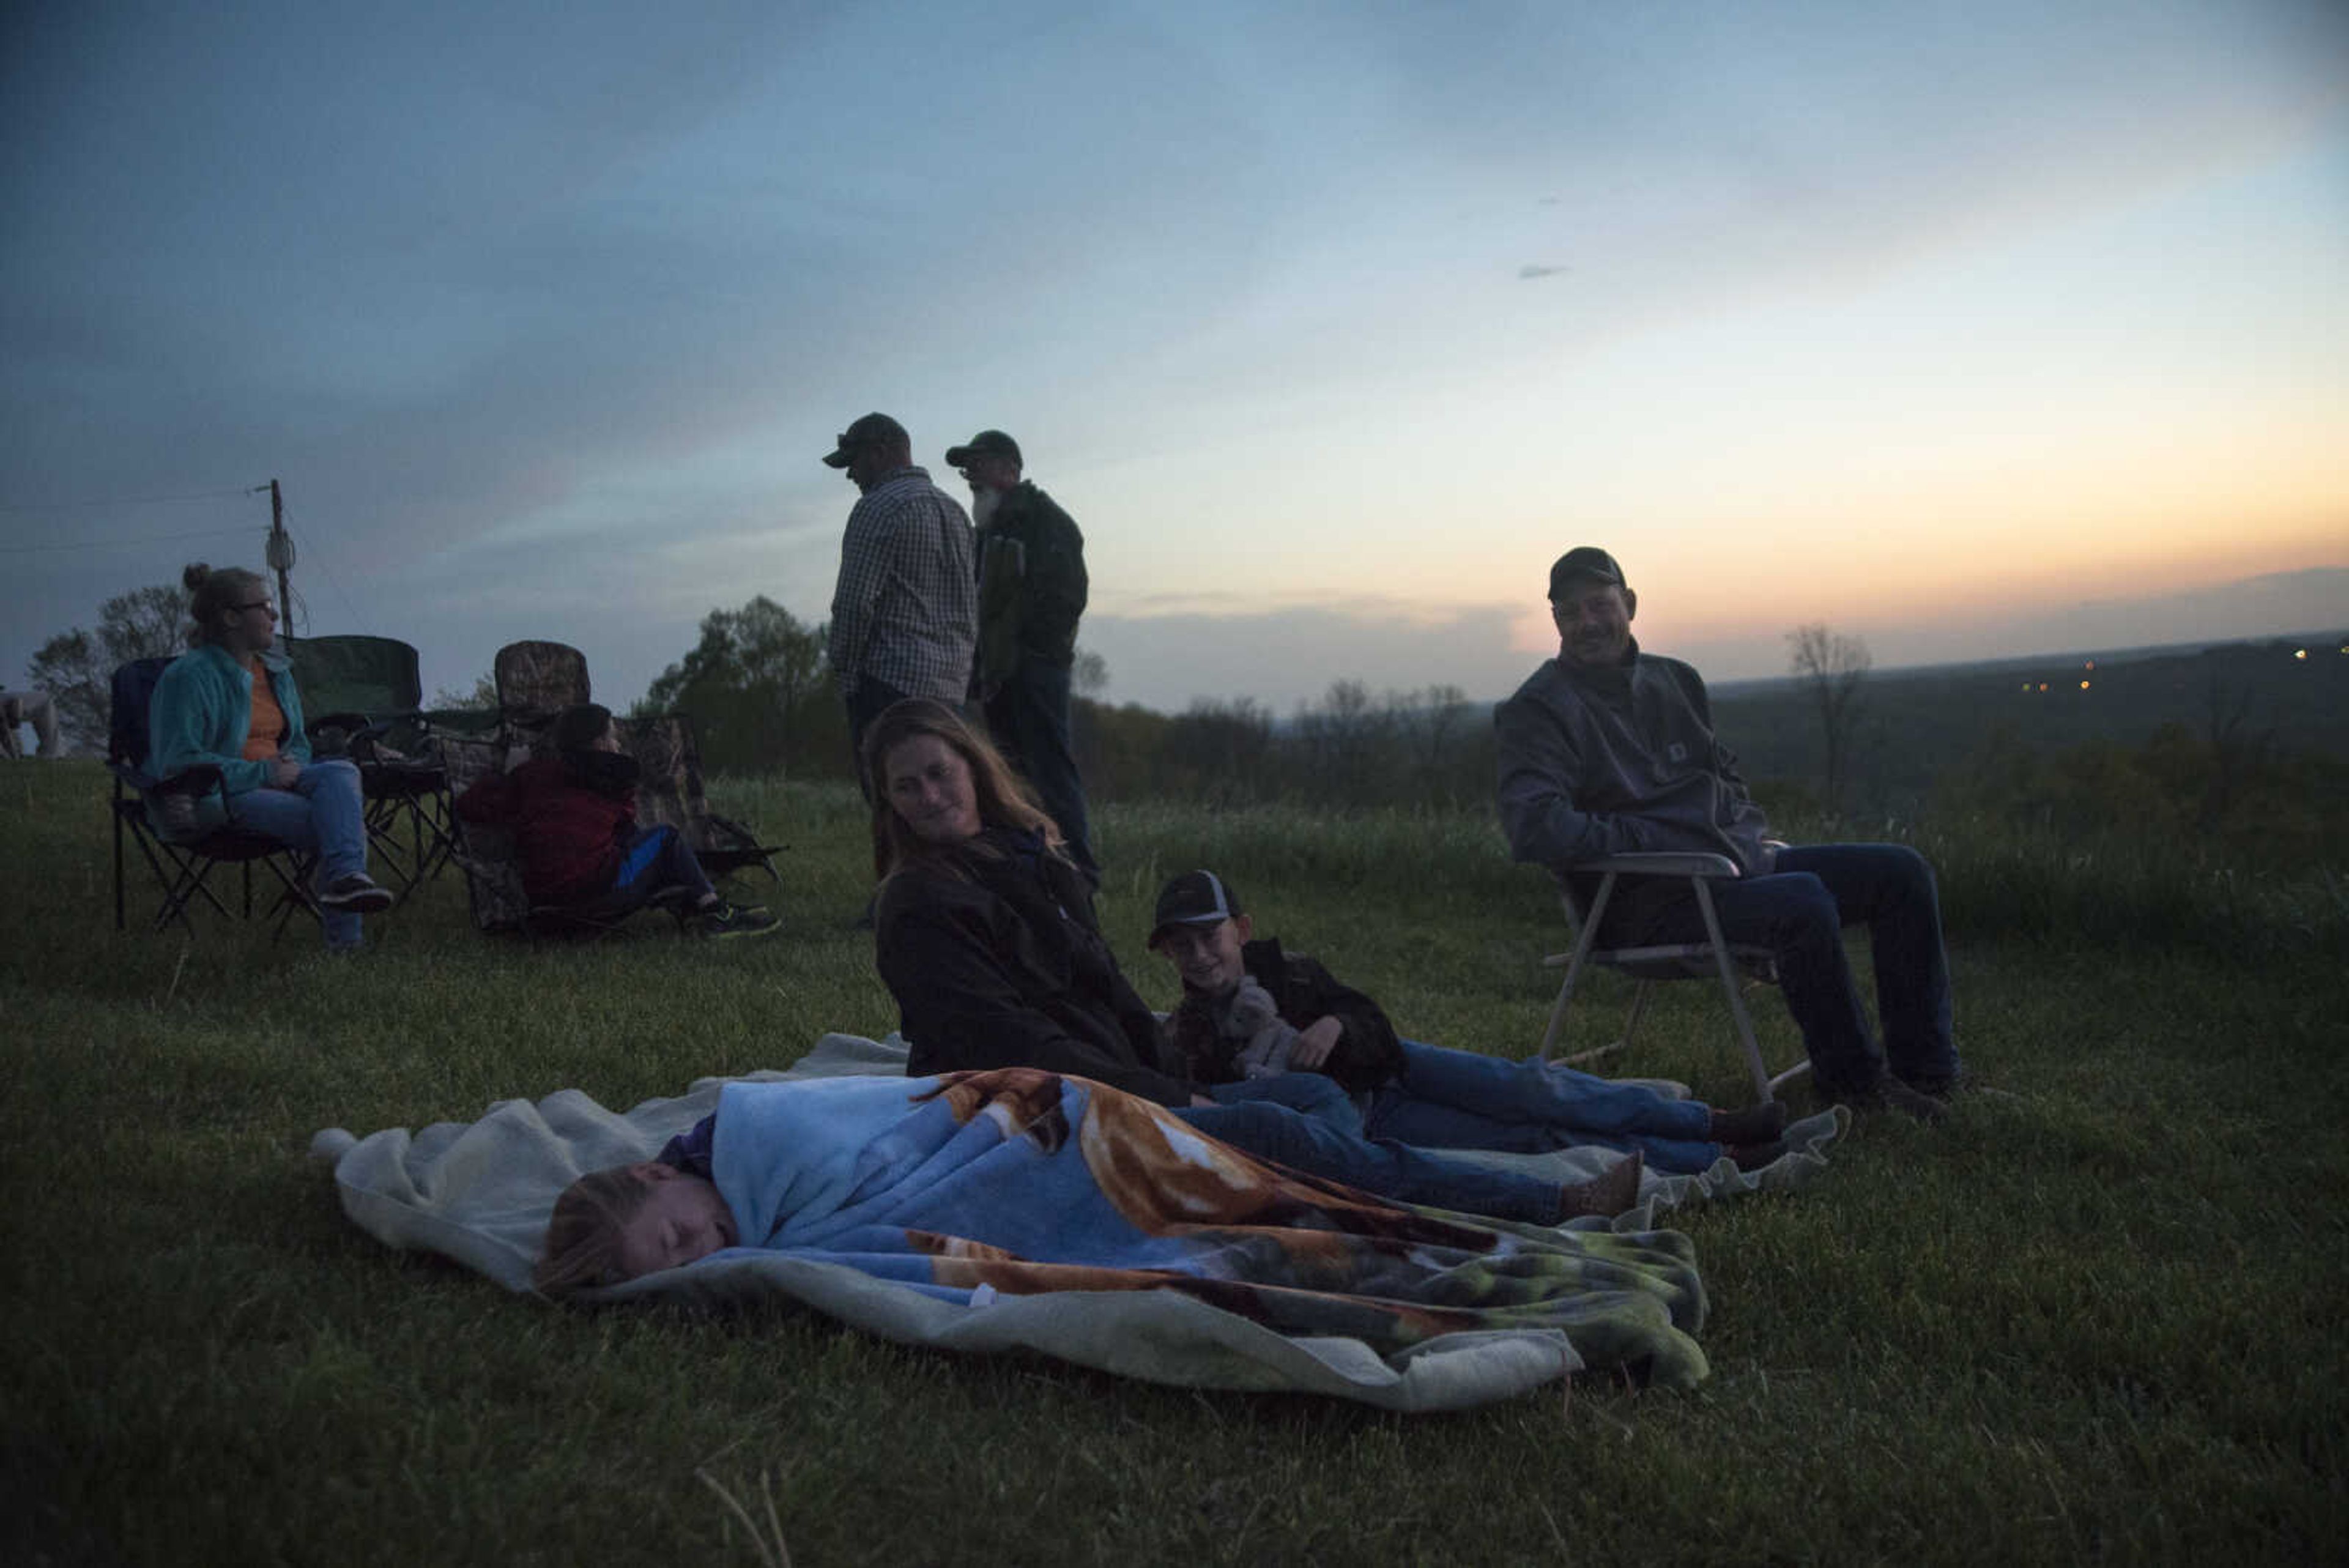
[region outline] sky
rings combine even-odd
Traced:
[[[1639,592],[1640,640],[1725,680],[1782,672],[1787,630],[1815,620],[1866,639],[1879,667],[2349,626],[2349,7],[2317,0],[1808,4],[954,4],[133,5],[7,6],[0,36],[0,679],[116,592],[176,579],[183,561],[260,566],[274,477],[295,544],[296,632],[393,635],[419,647],[426,689],[469,689],[505,641],[548,636],[585,649],[600,699],[625,703],[695,644],[700,617],[766,594],[811,624],[825,618],[853,487],[818,460],[859,413],[896,415],[936,480],[966,499],[943,449],[1000,427],[1085,532],[1092,596],[1080,640],[1107,662],[1107,699],[1164,709],[1247,695],[1281,712],[1340,680],[1500,698],[1556,646],[1542,600],[1548,562],[1574,544],[1609,547]]]

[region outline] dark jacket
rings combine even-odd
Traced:
[[[1151,1010],[1125,981],[1094,920],[1088,887],[1079,871],[1031,834],[992,828],[938,865],[908,866],[884,883],[875,909],[876,965],[901,1010],[901,1029],[910,1046],[908,1075],[1021,1065],[1090,1077],[1170,1106],[1187,1106],[1195,1090]]]
[[[978,650],[974,661],[974,684],[984,691],[1011,677],[1026,660],[1063,668],[1072,662],[1079,622],[1087,602],[1089,584],[1082,556],[1083,538],[1074,521],[1035,484],[1025,481],[1005,494],[987,525],[976,534],[979,593]]]
[[[555,905],[581,902],[608,889],[618,869],[623,842],[636,824],[636,791],[615,781],[591,788],[561,759],[539,756],[509,773],[482,778],[455,801],[456,811],[466,820],[507,827],[514,836],[517,860],[526,892],[534,904]]]
[[[1282,1022],[1301,1030],[1327,1015],[1340,1022],[1341,1036],[1318,1071],[1336,1080],[1350,1093],[1362,1094],[1383,1086],[1402,1075],[1406,1063],[1396,1033],[1379,1006],[1365,994],[1338,982],[1326,968],[1308,956],[1285,954],[1276,938],[1244,943],[1242,955],[1245,970],[1272,998]],[[1187,995],[1168,1019],[1168,1031],[1194,1076],[1206,1083],[1230,1083],[1239,1075],[1233,1062],[1240,1043],[1217,1037],[1211,1002]]]
[[[1749,794],[1732,753],[1713,731],[1705,685],[1693,669],[1682,661],[1640,653],[1635,641],[1624,663],[1590,670],[1556,659],[1546,662],[1495,711],[1499,815],[1516,859],[1563,870],[1579,862],[1630,851],[1700,851],[1725,855],[1749,876],[1769,869],[1765,815]],[[1641,902],[1679,898],[1685,890],[1660,880],[1619,894],[1606,920],[1611,930],[1635,929],[1642,918]],[[1586,908],[1599,878],[1574,877]]]

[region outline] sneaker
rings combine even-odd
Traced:
[[[691,916],[688,928],[697,935],[706,938],[721,939],[770,934],[780,929],[781,920],[764,911],[738,908],[722,902]]]
[[[1868,1090],[1836,1096],[1837,1101],[1860,1113],[1893,1109],[1928,1125],[1940,1121],[1949,1115],[1949,1107],[1943,1101],[1922,1093],[1888,1073]]]
[[[1785,1157],[1788,1147],[1783,1139],[1774,1139],[1765,1143],[1751,1144],[1723,1144],[1723,1150],[1737,1169],[1748,1172],[1760,1169]]]
[[[389,909],[395,901],[395,896],[361,871],[341,876],[316,894],[316,900],[321,909],[330,911],[363,914],[375,913]]]
[[[1940,1076],[1901,1079],[1909,1089],[1943,1101],[1948,1101],[1978,1089],[1982,1085],[1970,1070],[1961,1066],[1955,1073]]]
[[[1777,1138],[1786,1126],[1787,1113],[1784,1103],[1772,1100],[1734,1111],[1713,1110],[1707,1135],[1713,1141],[1727,1144],[1764,1144]]]

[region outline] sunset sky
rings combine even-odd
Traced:
[[[0,20],[0,682],[16,684],[39,642],[191,559],[259,566],[270,477],[285,482],[305,631],[397,635],[422,649],[426,688],[469,686],[506,640],[552,636],[586,649],[601,698],[624,703],[692,645],[700,616],[766,593],[811,623],[825,617],[851,487],[817,460],[868,409],[897,415],[937,481],[963,495],[941,452],[984,426],[1004,427],[1085,532],[1094,591],[1081,640],[1108,660],[1111,698],[1165,708],[1246,693],[1284,709],[1341,677],[1499,698],[1547,650],[1543,575],[1568,545],[1609,546],[1641,593],[1641,640],[1725,679],[1778,672],[1786,628],[1814,619],[1866,637],[1881,666],[2349,625],[2349,6],[2288,3],[1278,5],[595,5],[45,6]]]

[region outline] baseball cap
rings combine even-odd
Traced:
[[[909,439],[904,428],[891,417],[876,411],[862,416],[850,424],[836,439],[836,449],[822,460],[826,465],[840,469],[847,467],[858,448],[879,441],[907,442]]]
[[[983,430],[964,444],[951,448],[944,454],[947,466],[957,468],[964,467],[973,456],[992,455],[1008,459],[1013,465],[1024,467],[1019,448],[1012,437],[999,430]]]
[[[1166,928],[1175,924],[1207,926],[1242,914],[1241,904],[1228,885],[1212,872],[1201,869],[1181,874],[1169,881],[1158,897],[1150,944],[1154,945]]]
[[[1571,580],[1577,577],[1586,577],[1619,587],[1628,587],[1623,572],[1613,556],[1602,548],[1588,545],[1572,548],[1558,558],[1550,570],[1548,594],[1550,600],[1556,601]]]

